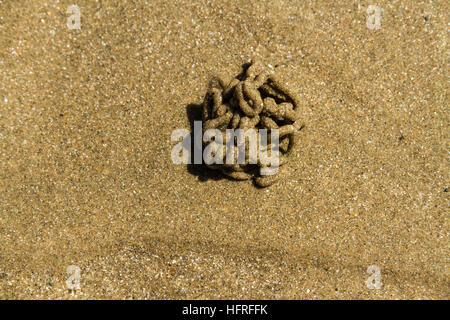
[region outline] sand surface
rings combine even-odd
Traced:
[[[216,298],[307,299],[372,299],[449,298],[449,118],[448,95],[449,90],[448,1],[203,1],[182,0],[178,1],[4,1],[0,1],[0,298],[83,299],[91,298],[202,299]],[[267,189],[257,189],[251,181],[237,182],[195,167],[171,163],[172,130],[190,127],[212,77],[217,73],[238,74],[242,64],[255,57],[268,64],[285,63],[284,81],[296,90],[305,103],[302,115],[305,125],[284,179]],[[80,289],[71,294],[66,283],[70,264],[81,269]],[[81,10],[81,29],[69,29],[67,8],[75,2]],[[368,266],[379,266],[381,289],[367,288]],[[379,29],[371,27],[367,9],[370,4],[383,8]]]

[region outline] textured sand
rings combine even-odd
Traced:
[[[177,298],[364,299],[449,298],[449,193],[444,191],[449,187],[449,55],[448,40],[449,6],[447,1],[211,1],[74,1],[81,9],[81,30],[69,30],[66,24],[69,1],[0,1],[0,298],[143,298],[154,299]],[[221,72],[233,75],[254,56],[267,63],[286,62],[285,79],[305,101],[300,142],[284,179],[268,189],[256,189],[250,181],[238,182],[171,163],[171,130],[188,127],[213,75]],[[68,265],[81,267],[81,289],[72,297],[66,286]],[[366,9],[371,3],[383,8],[380,30],[368,28]],[[372,264],[381,268],[381,290],[366,288],[367,269]]]

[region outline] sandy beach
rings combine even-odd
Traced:
[[[448,44],[449,6],[447,1],[210,1],[187,0],[117,1],[19,1],[0,1],[0,299],[450,299],[449,238],[449,48]],[[201,119],[200,106],[213,76],[220,74],[236,75],[252,58],[272,65],[283,64],[281,75],[283,82],[295,91],[303,102],[301,117],[304,127],[281,180],[267,188],[257,188],[251,181],[235,181],[204,167],[172,163],[172,131],[192,128],[192,121]],[[75,276],[79,286],[71,291],[71,283]]]

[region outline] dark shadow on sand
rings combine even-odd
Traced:
[[[198,177],[198,181],[219,180],[227,177],[217,170],[210,169],[204,164],[194,164],[194,154],[196,147],[202,149],[202,146],[194,146],[194,121],[202,121],[202,104],[190,104],[186,106],[186,110],[190,125],[190,133],[191,144],[190,157],[191,163],[187,165],[188,172]],[[201,152],[203,150],[197,150]]]

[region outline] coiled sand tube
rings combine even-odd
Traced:
[[[298,132],[302,127],[299,117],[301,102],[292,89],[282,82],[273,68],[265,68],[260,64],[253,62],[239,76],[234,78],[222,75],[208,91],[202,104],[203,131],[210,129],[219,129],[223,134],[222,145],[218,147],[224,149],[222,163],[208,165],[209,168],[221,170],[224,174],[236,180],[244,180],[253,179],[256,185],[266,187],[276,182],[280,177],[280,171],[288,162],[288,154],[293,150]],[[238,153],[237,140],[226,141],[226,129],[241,129],[245,131],[251,129],[266,129],[268,134],[265,149],[277,153],[278,157],[277,173],[269,175],[263,175],[272,163],[263,163],[260,159],[250,161],[249,152],[250,148],[245,138],[245,162],[237,163]],[[279,138],[278,151],[273,150],[271,130],[277,129]],[[226,163],[226,150],[230,145],[233,149],[235,163]],[[203,146],[207,146],[216,141],[210,141]],[[259,133],[257,133],[258,144],[260,142]]]

